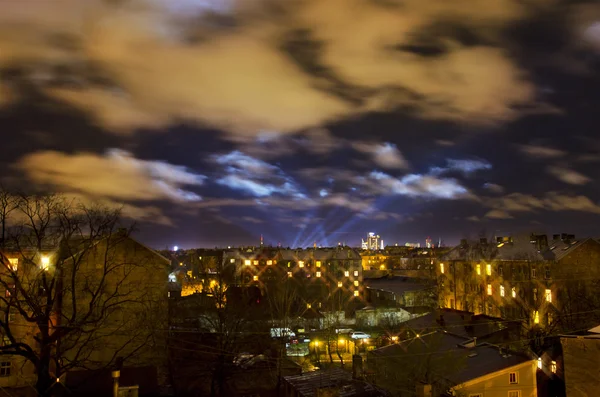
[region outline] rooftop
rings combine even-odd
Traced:
[[[456,385],[524,363],[533,360],[527,356],[503,350],[496,346],[486,343],[473,346],[474,340],[444,331],[434,331],[406,341],[374,350],[371,354],[376,356],[402,360],[404,355],[437,355],[446,354],[451,355],[457,366],[456,370],[443,375],[449,380]],[[421,349],[422,353],[415,353]]]
[[[298,375],[284,377],[285,382],[291,385],[298,393],[299,397],[316,397],[319,389],[335,389],[337,392],[336,396],[343,397],[387,397],[387,393],[370,384],[357,380],[352,379],[351,374],[339,368],[331,368],[333,369],[309,372]]]
[[[505,241],[498,242],[492,241],[464,241],[459,245],[450,250],[446,255],[442,256],[441,260],[508,260],[526,260],[531,261],[560,260],[565,256],[584,244],[589,241],[598,244],[598,241],[590,238],[576,239],[571,235],[567,238],[557,238],[553,240],[547,241],[547,236],[543,235],[519,235],[517,236],[504,238]]]
[[[475,315],[470,312],[462,311],[451,309],[439,309],[435,312],[426,314],[426,315],[409,320],[403,323],[404,326],[418,332],[423,333],[439,330],[444,330],[458,336],[470,338],[474,337],[481,338],[492,334],[506,328],[502,319],[484,315]]]

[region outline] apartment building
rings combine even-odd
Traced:
[[[14,246],[6,247],[2,253],[1,284],[4,288],[0,311],[5,314],[0,331],[8,353],[22,348],[9,347],[21,344],[32,349],[32,357],[41,361],[43,357],[39,341],[44,337],[42,332],[48,332],[46,337],[56,341],[51,347],[50,373],[56,377],[50,380],[55,384],[64,382],[70,371],[105,368],[119,362],[126,366],[152,366],[156,368],[162,367],[167,356],[162,354],[168,318],[167,295],[168,260],[121,231],[91,240],[77,239],[62,241],[39,248],[18,247]],[[37,375],[33,364],[20,354],[2,354],[0,358],[0,387],[24,388],[33,389],[36,383]],[[47,329],[41,326],[36,318],[42,309],[50,311]],[[54,360],[60,361],[61,365],[57,367]]]
[[[509,237],[497,237],[495,241],[484,239],[474,242],[463,240],[461,244],[436,261],[436,269],[440,307],[453,308],[505,318],[522,320],[529,328],[543,328],[547,331],[571,331],[593,325],[598,320],[594,314],[600,303],[594,298],[600,290],[600,243],[592,238],[576,239],[572,234],[553,235],[549,241],[546,235],[536,235]]]
[[[231,283],[246,287],[256,287],[265,294],[278,288],[288,287],[293,288],[294,293],[306,308],[337,310],[364,306],[364,295],[363,274],[360,254],[354,249],[348,247],[293,249],[288,249],[269,247],[248,247],[248,248],[225,250],[223,258],[223,271],[227,273]]]

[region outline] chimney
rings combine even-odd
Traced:
[[[477,337],[473,337],[473,347],[476,347],[477,345]]]

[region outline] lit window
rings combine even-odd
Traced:
[[[537,365],[538,369],[542,369],[542,358],[540,358],[542,357],[538,358],[537,363]]]
[[[476,271],[478,275],[481,275],[481,266],[482,265],[478,264],[476,266]]]
[[[539,313],[538,311],[534,311],[534,322],[535,324],[539,324]]]
[[[287,272],[288,277],[291,278],[292,276],[292,272]]]
[[[50,258],[47,256],[42,256],[41,261],[41,265],[42,269],[46,270],[49,267],[50,263]]]
[[[500,288],[500,296],[503,297],[505,296],[505,287],[501,285]]]
[[[556,373],[557,371],[557,365],[556,361],[552,361],[551,364],[551,371],[552,373]]]
[[[231,258],[230,261],[230,263],[233,263],[231,264],[235,263],[235,259],[233,258]]]
[[[354,286],[359,286],[359,281],[355,280],[354,282]]]
[[[515,390],[517,391],[509,391],[508,393],[508,397],[521,397],[521,391],[519,390]]]
[[[344,273],[345,277],[349,277],[349,271],[345,271]]]
[[[316,267],[321,267],[321,261],[316,261]]]
[[[246,266],[251,265],[251,261],[249,260],[245,260],[244,263]]]
[[[354,273],[353,273],[355,277],[358,277],[359,276],[359,272],[358,271],[354,271]]]
[[[337,284],[337,286],[341,288],[343,284],[342,283],[340,280]]]
[[[545,292],[545,298],[547,302],[551,303],[552,301],[552,294],[550,289],[546,289]]]
[[[489,276],[491,276],[492,272],[491,264],[487,264],[486,267],[486,274]]]
[[[258,265],[259,263],[259,261],[258,260],[254,260],[253,263],[254,265]]]
[[[258,276],[256,275],[254,275],[253,278],[254,281],[258,281]]]
[[[321,272],[319,271],[316,272],[316,277],[321,277]]]
[[[489,284],[487,286],[487,295],[492,295],[492,286],[493,285]]]
[[[11,270],[13,271],[17,271],[18,265],[18,258],[9,258],[9,262]]]
[[[304,261],[299,261],[298,264],[300,268],[303,268],[304,266]]]
[[[516,287],[512,287],[511,292],[512,298],[516,298]]]
[[[272,265],[273,263],[273,261],[271,260],[267,260],[267,265]]]
[[[509,383],[512,384],[518,384],[518,373],[516,372],[512,372],[510,373],[509,374]]]
[[[7,377],[11,375],[11,362],[9,361],[2,361],[4,362],[0,362],[0,377]]]
[[[359,291],[354,291],[354,296],[357,297],[359,296]]]
[[[440,271],[443,275],[444,273],[444,264],[442,263],[440,263]]]
[[[309,309],[313,306],[309,303],[307,303],[306,307],[307,305],[307,309]]]

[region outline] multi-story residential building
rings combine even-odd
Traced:
[[[600,303],[597,298],[600,287],[600,243],[593,239],[576,239],[571,235],[554,235],[549,243],[546,235],[499,237],[493,242],[482,239],[477,242],[462,241],[460,245],[436,261],[436,271],[438,282],[440,307],[453,308],[512,319],[522,320],[528,329],[544,330],[548,332],[585,329],[598,321]]]
[[[456,395],[474,397],[537,397],[536,373],[538,361],[522,354],[508,351],[487,343],[478,344],[476,340],[459,336],[446,331],[436,330],[425,334],[417,334],[399,343],[376,349],[368,353],[367,360],[368,369],[373,373],[374,383],[378,386],[401,395],[410,390],[409,394],[436,396],[443,395]],[[416,388],[421,390],[415,393]]]
[[[364,294],[363,275],[360,254],[354,249],[347,247],[295,249],[286,249],[270,247],[248,247],[250,248],[225,250],[223,258],[223,272],[227,273],[226,282],[246,287],[256,287],[266,295],[269,291],[286,286],[294,289],[294,293],[306,308],[341,310],[364,306]]]
[[[1,285],[5,287],[0,310],[7,314],[6,320],[2,320],[3,347],[20,343],[32,349],[31,357],[39,361],[43,360],[39,342],[43,337],[57,341],[52,344],[50,368],[59,383],[63,381],[62,375],[70,371],[105,368],[121,361],[124,366],[151,366],[158,368],[165,365],[166,354],[162,354],[164,347],[168,317],[167,296],[167,279],[170,261],[128,236],[122,229],[112,234],[87,240],[81,238],[59,242],[43,248],[6,247],[2,253]],[[30,360],[25,360],[23,354],[7,355],[0,356],[0,387],[32,387],[36,382],[36,370]],[[35,317],[49,318],[47,328]],[[61,367],[56,367],[53,360],[60,361]],[[42,309],[50,314],[40,314]]]

